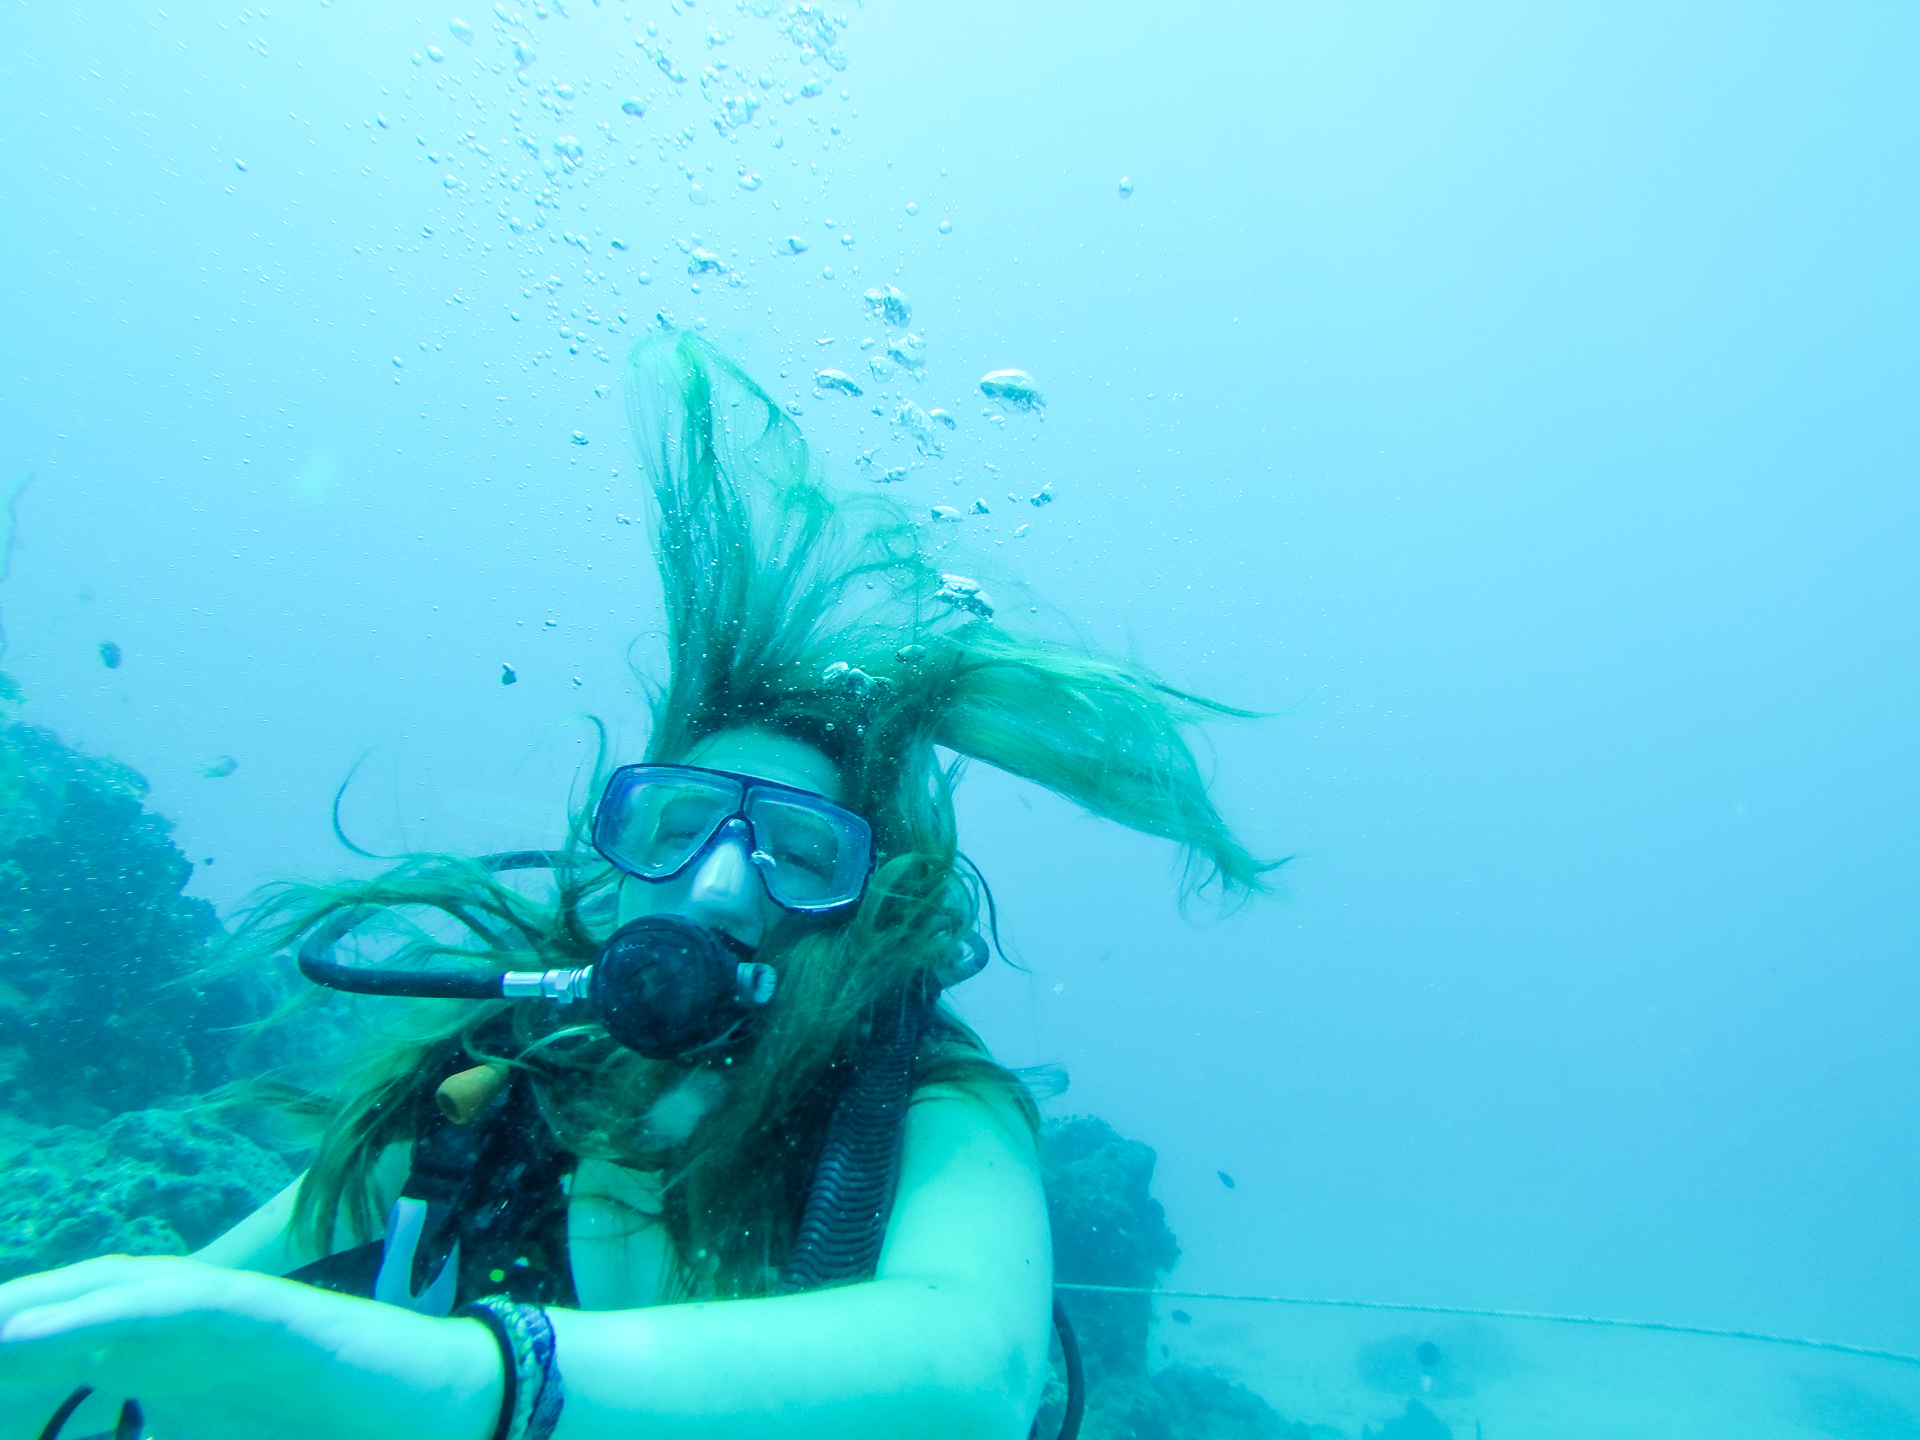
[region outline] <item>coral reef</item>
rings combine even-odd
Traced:
[[[143,807],[147,783],[127,767],[82,755],[50,732],[9,718],[0,722],[0,1078],[12,1117],[44,1124],[96,1124],[107,1116],[207,1090],[227,1079],[233,1028],[261,1015],[268,1004],[258,977],[189,984],[221,928],[210,903],[181,894],[193,867],[169,837],[171,823]]]
[[[0,1190],[0,1281],[107,1253],[180,1254],[207,1243],[289,1183],[293,1173],[281,1158],[217,1122],[168,1109],[123,1112],[92,1132],[61,1126],[49,1130],[15,1125],[0,1156],[6,1179]]]
[[[1212,1371],[1176,1364],[1148,1374],[1148,1340],[1153,1310],[1148,1296],[1066,1292],[1063,1298],[1081,1343],[1090,1393],[1082,1433],[1086,1440],[1312,1440],[1332,1432],[1287,1421],[1255,1393]],[[1064,1282],[1149,1288],[1180,1258],[1179,1246],[1149,1188],[1157,1156],[1149,1146],[1124,1138],[1097,1117],[1079,1117],[1048,1123],[1042,1138],[1042,1162],[1054,1242],[1056,1279]],[[1064,1384],[1057,1374],[1050,1382],[1037,1433],[1057,1435],[1065,1404]]]
[[[1122,1137],[1095,1117],[1076,1117],[1048,1124],[1043,1141],[1043,1168],[1054,1242],[1055,1273],[1057,1281],[1148,1288],[1178,1261],[1180,1250],[1159,1202],[1151,1197],[1150,1184],[1157,1156],[1149,1146]],[[1068,1293],[1067,1306],[1092,1372],[1145,1373],[1152,1302],[1145,1296],[1109,1296]]]

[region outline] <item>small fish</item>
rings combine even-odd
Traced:
[[[1170,1312],[1170,1317],[1178,1324],[1188,1326],[1191,1322],[1191,1317],[1189,1313],[1180,1309],[1175,1309]]]
[[[916,664],[926,656],[926,647],[916,643],[910,643],[899,648],[896,652],[895,659],[904,664]]]
[[[237,759],[229,755],[222,755],[205,765],[200,772],[204,778],[223,778],[234,773],[238,767]]]
[[[116,642],[100,642],[98,649],[101,660],[105,668],[112,670],[121,667],[123,656],[122,648]]]
[[[838,369],[823,369],[816,373],[815,382],[818,387],[824,390],[836,390],[851,396],[859,397],[864,393],[862,387],[851,377]]]
[[[517,674],[513,667],[503,663],[501,670],[500,682],[503,686],[516,684],[517,680]]]
[[[1045,410],[1045,401],[1032,376],[1021,370],[1008,368],[990,372],[979,381],[980,391],[988,397],[1024,410]]]
[[[1233,1177],[1223,1170],[1217,1170],[1218,1177],[1224,1186],[1229,1189],[1235,1189],[1236,1185]]]

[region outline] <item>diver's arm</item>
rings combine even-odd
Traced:
[[[550,1311],[567,1400],[554,1440],[730,1440],[848,1440],[904,1436],[1023,1440],[1044,1382],[1052,1279],[1048,1223],[1032,1142],[1011,1109],[952,1091],[922,1091],[908,1114],[900,1184],[876,1280],[797,1296],[612,1312]]]
[[[566,1400],[555,1440],[728,1440],[854,1440],[900,1436],[1021,1440],[1044,1378],[1051,1265],[1045,1208],[1030,1138],[1008,1109],[954,1093],[922,1093],[908,1113],[901,1180],[877,1279],[792,1297],[593,1313],[551,1309]],[[137,1397],[155,1434],[250,1440],[264,1431],[297,1440],[480,1440],[492,1433],[502,1390],[501,1358],[487,1329],[468,1319],[432,1319],[392,1306],[189,1259],[110,1256],[0,1285],[0,1440],[30,1440],[63,1397],[83,1383],[99,1391],[88,1404]]]

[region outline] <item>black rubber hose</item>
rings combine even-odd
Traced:
[[[1058,1440],[1076,1440],[1082,1421],[1085,1403],[1085,1384],[1083,1360],[1076,1335],[1060,1294],[1056,1291],[1053,1303],[1053,1322],[1060,1339],[1066,1372],[1067,1392],[1066,1405]]]
[[[90,1385],[81,1385],[71,1392],[53,1413],[40,1433],[39,1440],[57,1440],[68,1419],[85,1399],[92,1394],[94,1388]]]
[[[373,917],[380,906],[360,906],[334,915],[307,936],[297,956],[298,968],[310,981],[339,991],[376,996],[480,1000],[501,998],[502,976],[477,974],[463,967],[431,970],[389,970],[344,965],[332,959],[332,949],[358,925]],[[479,863],[492,873],[538,868],[561,869],[574,862],[565,852],[534,850],[498,853],[480,857]]]
[[[791,1292],[870,1275],[876,1266],[892,1201],[914,1057],[928,1000],[920,987],[916,986],[882,1005],[852,1081],[836,1102],[791,1256],[781,1276],[781,1289]]]

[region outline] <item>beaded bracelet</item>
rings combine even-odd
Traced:
[[[501,1411],[491,1440],[550,1440],[564,1404],[564,1384],[555,1360],[555,1340],[551,1324],[543,1307],[515,1303],[501,1296],[491,1296],[463,1306],[453,1312],[455,1317],[473,1318],[486,1326],[500,1348],[503,1364],[503,1391]]]

